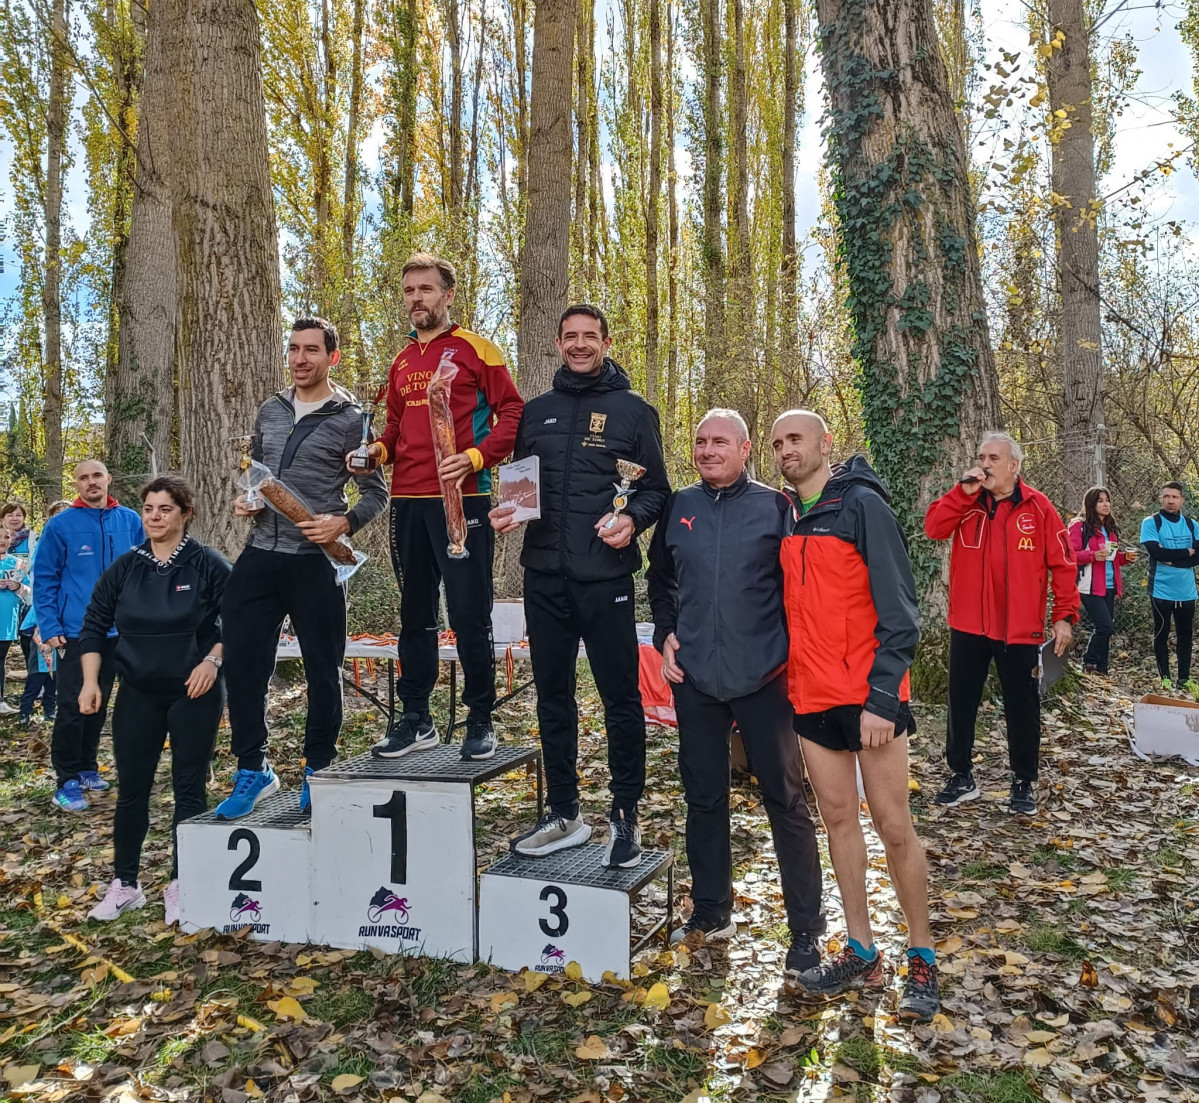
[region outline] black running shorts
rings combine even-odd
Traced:
[[[794,715],[794,729],[803,738],[835,751],[857,752],[862,750],[860,739],[860,720],[863,706],[839,706],[819,712]],[[896,724],[896,738],[916,732],[916,724],[907,702],[901,704]]]

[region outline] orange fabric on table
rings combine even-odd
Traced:
[[[645,719],[649,723],[677,727],[673,697],[670,687],[661,673],[662,657],[651,644],[639,644],[639,685]]]

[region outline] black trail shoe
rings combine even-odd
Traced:
[[[900,1018],[923,1023],[929,1023],[940,1009],[939,988],[936,966],[929,964],[918,954],[908,958],[908,974],[901,997],[898,1003],[898,1014]]]
[[[497,745],[497,739],[491,721],[483,718],[470,718],[467,722],[467,734],[461,748],[461,759],[466,760],[485,760],[494,756]]]
[[[737,924],[730,919],[715,919],[694,915],[683,926],[672,931],[670,938],[670,945],[682,944],[693,949],[703,945],[707,942],[727,940],[735,936],[737,932]]]
[[[798,975],[815,968],[820,964],[821,956],[817,936],[808,932],[793,932],[791,944],[786,957],[785,966],[785,973]]]
[[[403,714],[390,728],[385,738],[371,747],[372,756],[380,758],[399,758],[413,752],[433,748],[439,744],[439,735],[429,714],[423,715],[413,712]]]
[[[1034,795],[1032,782],[1016,779],[1011,784],[1010,809],[1012,814],[1027,815],[1035,815],[1037,810]]]
[[[935,804],[943,806],[954,806],[969,801],[978,799],[980,794],[972,774],[954,773],[935,798]]]

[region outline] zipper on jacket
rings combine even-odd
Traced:
[[[581,395],[577,393],[573,395],[574,407],[570,421],[570,430],[567,443],[566,460],[564,468],[562,502],[560,510],[559,535],[559,569],[561,576],[566,577],[566,519],[569,494],[569,475],[571,469]]]
[[[717,696],[723,700],[724,696],[721,674],[722,666],[719,653],[721,636],[719,621],[719,605],[723,511],[720,507],[723,493],[723,488],[717,490],[714,501],[717,522],[714,578],[712,590],[713,598],[714,655],[716,663]]]

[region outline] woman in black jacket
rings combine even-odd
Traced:
[[[186,533],[194,512],[192,489],[181,478],[161,475],[141,489],[142,521],[149,540],[119,557],[103,574],[94,589],[80,636],[84,684],[78,700],[81,713],[92,714],[101,706],[99,678],[102,644],[116,628],[115,667],[121,683],[113,714],[113,743],[120,791],[114,821],[114,878],[103,899],[88,917],[108,921],[147,902],[137,879],[141,850],[149,824],[149,799],[165,738],[170,735],[175,824],[207,810],[206,779],[224,703],[219,612],[222,594],[231,569],[228,560]],[[179,901],[176,854],[164,899],[167,924],[179,920]]]

